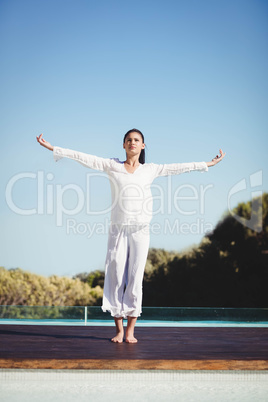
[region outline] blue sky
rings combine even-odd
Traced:
[[[83,191],[92,211],[100,211],[109,204],[109,185],[105,177],[93,176],[93,172],[69,160],[54,162],[51,153],[38,145],[35,138],[41,131],[52,144],[101,156],[125,158],[121,140],[125,132],[134,127],[139,128],[145,135],[147,161],[158,163],[184,162],[210,160],[222,149],[228,153],[224,161],[203,174],[197,172],[174,177],[169,182],[166,178],[156,179],[153,193],[157,197],[162,188],[164,197],[155,201],[155,211],[161,206],[161,212],[155,215],[152,222],[158,229],[151,236],[151,246],[173,250],[181,250],[199,243],[203,237],[205,227],[213,227],[228,209],[228,197],[236,184],[245,180],[246,186],[229,197],[229,206],[234,207],[238,202],[250,200],[253,191],[268,192],[267,165],[267,139],[268,3],[262,0],[190,1],[60,1],[0,0],[1,94],[1,116],[0,123],[2,168],[0,172],[1,200],[1,265],[7,268],[18,267],[44,275],[73,275],[80,272],[103,268],[106,254],[107,233],[101,233],[100,226],[105,227],[110,213],[92,215],[83,207],[78,213],[63,217],[62,226],[57,226],[59,192],[65,190],[63,200],[66,209],[76,209],[78,192]],[[262,180],[253,190],[250,186],[250,176],[261,171]],[[27,214],[15,212],[9,200],[22,211],[40,208],[38,213]],[[174,193],[191,199],[177,200],[178,208],[174,206]],[[165,231],[167,223],[177,230]],[[76,186],[77,191],[67,190],[67,186]]]

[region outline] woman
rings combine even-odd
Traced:
[[[152,197],[150,186],[156,177],[183,173],[195,170],[207,171],[209,166],[213,166],[222,160],[225,155],[220,149],[220,156],[216,156],[211,162],[204,162],[161,164],[145,163],[145,146],[143,133],[136,129],[131,129],[124,135],[123,146],[126,152],[126,159],[123,163],[117,159],[106,159],[71,150],[53,146],[42,138],[42,134],[37,137],[37,141],[43,146],[53,152],[54,159],[57,161],[63,157],[75,160],[87,167],[106,172],[110,179],[112,195],[111,223],[108,241],[108,247],[105,266],[105,277],[102,309],[111,313],[115,320],[116,336],[110,340],[116,343],[122,343],[124,336],[123,318],[127,318],[127,324],[125,340],[128,343],[136,343],[138,339],[134,338],[134,329],[137,318],[141,314],[142,294],[142,282],[149,246],[149,226],[152,216]]]

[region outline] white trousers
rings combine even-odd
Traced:
[[[149,232],[149,225],[111,225],[108,240],[108,247],[105,266],[105,275],[103,299],[102,310],[110,312],[113,317],[137,317],[141,315],[142,295],[142,286],[144,271],[148,253],[150,237]]]

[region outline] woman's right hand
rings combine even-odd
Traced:
[[[40,134],[40,135],[36,137],[36,138],[39,143],[39,144],[48,149],[52,151],[53,151],[53,149],[54,147],[48,142],[44,139],[42,138],[43,134]]]

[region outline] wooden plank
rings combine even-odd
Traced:
[[[104,359],[100,360],[94,359],[63,359],[0,359],[0,368],[5,369],[60,369],[111,370],[268,370],[268,360],[143,360],[122,360]]]
[[[227,328],[214,327],[204,328],[174,327],[160,328],[136,327],[135,334],[140,341],[136,344],[115,344],[109,341],[114,333],[114,329],[110,327],[98,327],[54,326],[0,325],[0,368],[56,368],[115,369],[168,369],[173,370],[186,369],[233,369],[268,370],[268,328],[245,327]]]

